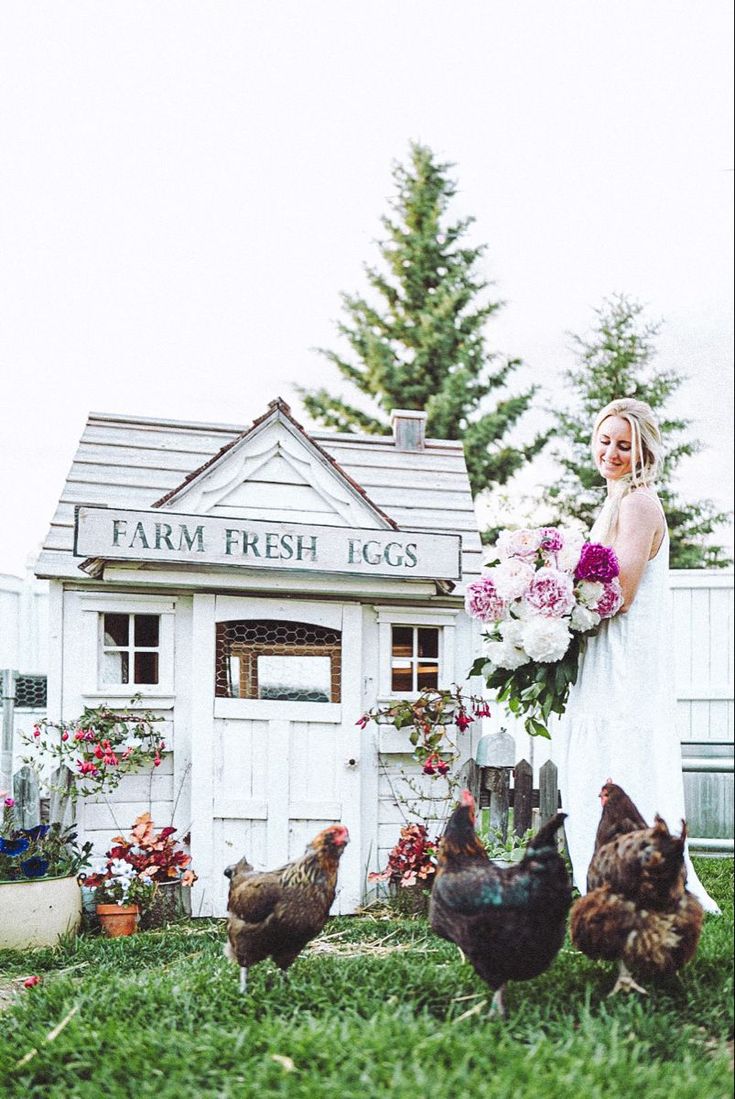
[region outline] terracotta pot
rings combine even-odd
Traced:
[[[62,878],[43,878],[10,882],[0,882],[0,949],[22,949],[56,945],[62,935],[76,932],[81,921],[82,909],[81,891],[75,875]]]
[[[136,931],[139,915],[139,905],[96,904],[96,911],[104,934],[108,937],[117,937],[131,935]]]

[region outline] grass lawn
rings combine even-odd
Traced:
[[[21,953],[0,952],[0,1092],[9,1097],[185,1097],[272,1096],[354,1099],[458,1099],[462,1095],[559,1099],[723,1099],[732,1095],[732,860],[696,860],[703,880],[725,911],[722,919],[708,917],[697,957],[676,981],[646,997],[605,998],[613,983],[613,967],[595,964],[566,946],[546,975],[509,988],[507,1021],[488,1020],[489,992],[452,945],[435,938],[424,919],[399,919],[384,913],[332,920],[285,980],[270,962],[252,969],[249,996],[239,996],[237,969],[222,957],[223,921],[192,921],[114,941],[85,935],[58,948]],[[23,979],[34,973],[42,978],[37,987],[23,989]]]

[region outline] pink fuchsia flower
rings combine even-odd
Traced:
[[[69,735],[67,731],[63,731],[61,735],[61,739],[64,743],[65,742],[69,739]]]
[[[541,545],[542,531],[538,529],[527,529],[523,528],[516,530],[503,530],[497,540],[497,549],[501,558],[518,557],[533,557]]]
[[[491,575],[487,574],[468,584],[465,599],[465,606],[468,613],[482,622],[498,621],[507,615],[507,605],[496,590],[495,584]]]
[[[585,543],[582,548],[579,560],[574,575],[577,580],[589,580],[607,583],[619,575],[619,566],[617,558],[612,548],[598,543]]]
[[[41,734],[40,729],[36,727],[33,731],[33,737],[35,738],[39,738]]]
[[[624,600],[620,582],[617,577],[605,584],[603,593],[595,609],[598,614],[604,619],[613,617],[621,609]]]
[[[511,601],[522,597],[528,591],[534,576],[534,566],[527,561],[518,557],[512,557],[503,561],[491,570],[491,576],[499,597],[505,601]]]
[[[546,567],[537,570],[530,587],[524,598],[529,607],[546,617],[562,617],[570,613],[575,605],[572,579],[568,574],[554,568]]]
[[[481,704],[483,705],[476,706],[474,710],[474,715],[476,719],[479,719],[492,716],[491,710],[487,704]]]
[[[455,717],[455,723],[458,727],[460,731],[463,731],[472,724],[472,718],[464,710],[460,710]]]
[[[98,769],[95,764],[90,761],[85,761],[80,759],[77,762],[78,769],[81,775],[89,775],[94,776],[98,774]]]
[[[354,724],[359,727],[364,729],[369,722],[370,718],[368,714],[363,714]]]

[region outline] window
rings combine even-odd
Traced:
[[[439,688],[439,627],[396,625],[391,626],[391,690],[395,692],[417,692],[431,688]]]
[[[115,685],[157,685],[159,681],[160,635],[160,616],[156,614],[115,612],[100,614],[100,686]]]
[[[276,620],[239,620],[218,623],[216,629],[216,660],[215,693],[217,697],[326,703],[339,702],[341,693],[341,631],[308,623]]]

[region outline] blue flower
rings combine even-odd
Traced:
[[[29,859],[21,863],[21,869],[26,877],[31,878],[36,878],[44,876],[47,872],[49,867],[49,861],[38,857],[34,856]]]
[[[50,826],[46,824],[40,824],[28,829],[24,829],[23,834],[29,837],[30,841],[36,841],[45,837],[48,833],[50,829]]]
[[[16,856],[24,853],[30,846],[30,839],[26,836],[21,836],[17,838],[5,839],[0,836],[0,852],[10,856]]]

